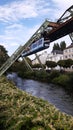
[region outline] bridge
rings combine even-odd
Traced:
[[[36,53],[41,50],[43,50],[49,47],[50,43],[64,36],[69,35],[73,43],[73,4],[71,7],[67,9],[59,19],[55,22],[53,22],[46,20],[45,21],[39,28],[32,36],[23,46],[19,46],[17,50],[13,53],[9,59],[4,63],[0,69],[0,76],[2,76],[6,71],[18,58],[22,57],[25,61],[28,67],[30,67],[31,71],[32,69],[28,63],[27,62],[25,58],[25,57],[30,55],[32,54],[36,54],[36,56],[40,63],[42,65],[39,59],[39,58]]]

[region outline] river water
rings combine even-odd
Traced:
[[[62,88],[58,86],[52,84],[44,83],[38,81],[32,80],[23,79],[17,76],[17,74],[13,73],[12,74],[8,74],[7,77],[7,78],[13,81],[17,87],[24,91],[25,91],[33,95],[34,96],[41,98],[44,98],[42,99],[46,100],[54,105],[61,111],[73,116],[73,98]]]

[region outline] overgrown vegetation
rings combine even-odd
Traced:
[[[0,77],[0,130],[73,130],[73,117],[62,113],[53,106],[46,101],[43,100],[32,96],[31,95],[24,92],[15,87],[15,86],[4,77]]]
[[[68,72],[60,72],[56,70],[53,70],[47,73],[46,71],[40,70],[37,70],[33,71],[28,71],[20,73],[19,72],[19,76],[23,77],[21,78],[32,79],[37,80],[45,82],[52,83],[59,85],[62,87],[64,87],[66,89],[71,91],[72,94],[73,92],[73,73],[72,72],[68,73],[70,72],[66,73]]]
[[[7,53],[8,53],[4,46],[0,45],[0,68],[2,65],[9,57]]]
[[[71,94],[73,94],[73,73],[65,73],[67,74],[63,73],[65,74],[60,74],[60,76],[56,77],[54,77],[53,81],[52,79],[52,83],[57,84],[64,87],[66,90],[70,91]]]

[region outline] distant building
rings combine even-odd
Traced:
[[[48,54],[47,59],[45,60],[50,61],[58,62],[59,60],[63,60],[63,52],[59,50],[54,50],[52,53]]]
[[[53,61],[57,63],[59,60],[63,60],[63,51],[57,50],[52,51],[50,54],[48,54],[46,61]],[[53,69],[60,70],[60,67],[58,65]]]
[[[68,59],[72,59],[73,61],[73,43],[67,47],[63,52],[63,56],[64,60]]]

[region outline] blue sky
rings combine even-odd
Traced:
[[[24,45],[39,27],[45,20],[46,18],[51,21],[56,21],[64,12],[64,11],[72,5],[73,5],[73,0],[0,0],[0,45],[3,45],[7,50],[9,55],[11,55],[20,45]],[[71,41],[69,37],[67,36],[55,41],[55,43],[58,42],[58,43],[65,40],[67,44],[67,45],[71,43]],[[49,47],[48,52],[50,52],[52,48],[54,42],[50,44],[50,49]]]

